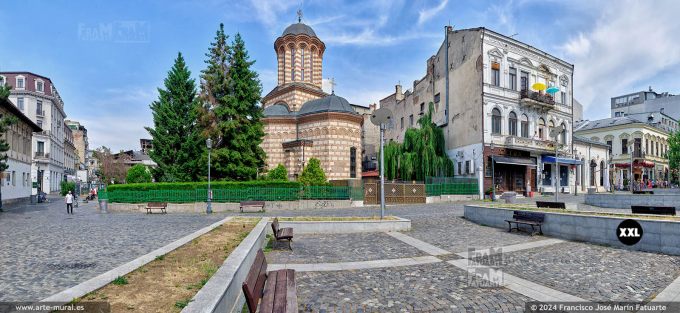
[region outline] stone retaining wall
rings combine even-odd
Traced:
[[[451,202],[460,201],[477,200],[479,199],[479,195],[443,195],[439,196],[430,196],[426,197],[426,203],[432,203]]]
[[[673,207],[680,206],[680,194],[665,194],[659,195],[655,194],[651,195],[639,194],[611,194],[608,193],[604,194],[585,194],[585,203],[589,205],[610,208],[630,209],[632,205],[647,205],[666,206]]]
[[[357,201],[345,200],[301,200],[297,201],[265,201],[265,211],[272,212],[287,210],[311,210],[328,209],[352,207],[357,205]],[[201,213],[206,211],[207,202],[196,202],[194,203],[168,203],[167,213]],[[139,212],[146,213],[146,208],[147,203],[108,203],[108,212]],[[239,211],[239,203],[212,203],[212,212],[235,212]],[[157,209],[152,212],[159,212]]]
[[[674,255],[680,255],[680,222],[676,221],[654,220],[648,220],[634,219],[642,225],[643,233],[642,240],[633,246],[623,245],[617,238],[618,225],[627,218],[602,216],[582,215],[564,213],[542,212],[546,215],[542,228],[544,235],[570,240],[588,242],[635,250],[662,253]],[[512,220],[513,209],[493,208],[467,205],[463,207],[465,218],[478,224],[507,229],[509,224],[504,220]]]
[[[350,233],[375,232],[409,231],[411,228],[411,221],[409,220],[397,217],[397,220],[368,220],[346,221],[280,221],[280,227],[292,227],[295,234],[326,233]]]

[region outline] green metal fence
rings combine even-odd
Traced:
[[[478,194],[479,190],[477,181],[473,181],[469,182],[455,182],[451,183],[429,184],[426,185],[426,192],[427,196],[454,195],[473,195]]]
[[[323,200],[347,200],[351,199],[358,200],[363,199],[363,187],[333,186],[306,186],[301,188],[251,188],[229,189],[213,189],[212,202],[237,202],[250,200],[267,201]],[[203,202],[207,200],[208,196],[208,189],[196,189],[194,190],[164,190],[130,191],[123,190],[103,191],[99,193],[100,198],[107,197],[109,202],[116,203],[168,202],[173,203],[180,203]]]

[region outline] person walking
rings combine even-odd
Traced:
[[[73,214],[73,196],[70,190],[67,195],[65,197],[66,206],[67,210],[67,214]]]

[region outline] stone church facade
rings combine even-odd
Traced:
[[[266,166],[271,169],[282,163],[287,168],[290,179],[296,179],[310,158],[318,158],[328,180],[361,178],[362,138],[362,126],[365,118],[356,112],[351,104],[345,99],[332,93],[328,94],[322,90],[322,64],[325,45],[316,35],[312,28],[300,21],[287,27],[274,44],[278,62],[278,85],[262,99],[264,114],[263,118],[265,135],[262,146],[267,155]]]

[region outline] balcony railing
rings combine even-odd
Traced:
[[[506,136],[503,141],[491,139],[497,144],[502,145],[520,150],[538,150],[554,152],[555,148],[555,142],[553,141],[530,138],[521,137],[515,136]],[[568,151],[568,145],[560,144],[560,151]]]
[[[35,158],[49,158],[49,153],[45,153],[44,151],[36,151],[35,154]]]
[[[530,105],[541,106],[546,106],[551,108],[555,106],[555,101],[553,97],[549,94],[545,94],[537,92],[525,90],[520,91],[520,98],[522,102]]]

